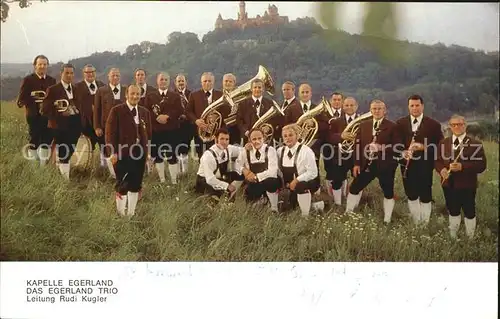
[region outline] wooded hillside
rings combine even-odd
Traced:
[[[187,73],[189,86],[196,89],[200,87],[200,74],[205,71],[212,71],[216,77],[216,87],[220,87],[223,73],[231,72],[237,75],[239,85],[256,75],[258,64],[264,65],[270,71],[278,85],[275,100],[281,101],[280,85],[288,79],[298,84],[308,82],[312,85],[314,102],[336,90],[357,98],[362,111],[367,111],[370,99],[382,98],[389,106],[389,117],[393,118],[406,114],[406,98],[411,94],[419,94],[424,97],[427,113],[443,121],[452,113],[493,114],[498,107],[499,85],[498,77],[499,63],[498,52],[490,54],[459,46],[447,47],[441,44],[431,46],[403,41],[391,43],[405,52],[406,60],[383,64],[367,40],[373,40],[339,31],[325,31],[311,18],[296,20],[285,26],[275,26],[237,30],[220,30],[209,32],[200,40],[196,34],[175,32],[170,34],[165,44],[146,42],[130,45],[123,54],[119,52],[103,52],[68,61],[80,69],[87,63],[93,64],[98,70],[100,79],[106,81],[106,72],[111,67],[120,67],[122,74],[122,82],[129,83],[133,80],[133,70],[137,67],[144,67],[148,72],[148,83],[155,85],[155,72],[166,71],[173,75],[179,72]],[[16,97],[21,78],[2,78],[2,99],[10,100]],[[50,73],[58,77],[58,65],[52,65]],[[81,80],[81,72],[77,72],[77,79]]]

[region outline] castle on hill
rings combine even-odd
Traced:
[[[220,13],[215,23],[215,29],[230,28],[239,28],[243,29],[250,26],[277,25],[286,24],[290,22],[287,16],[280,16],[278,12],[278,8],[274,5],[269,5],[263,16],[258,15],[254,18],[248,18],[248,14],[246,11],[246,6],[244,1],[240,1],[239,5],[238,20],[230,19],[223,19]]]

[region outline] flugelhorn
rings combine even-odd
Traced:
[[[354,146],[357,133],[359,131],[359,127],[362,122],[367,121],[371,121],[373,117],[374,116],[370,113],[372,112],[367,112],[360,116],[359,116],[354,120],[346,126],[342,133],[351,133],[353,137],[354,138],[347,139],[343,139],[343,141],[339,144],[341,144],[339,149],[343,154],[352,153],[354,150]]]
[[[276,101],[272,100],[273,105],[269,110],[258,119],[252,127],[252,129],[259,128],[263,131],[265,143],[269,144],[273,140],[274,132],[274,128],[272,124],[268,123],[270,119],[274,117],[279,114],[279,115],[284,116],[284,112]]]
[[[314,139],[318,131],[319,126],[317,120],[314,118],[325,111],[329,112],[333,116],[329,102],[323,97],[320,103],[312,109],[300,116],[296,123],[300,128],[300,133],[298,137],[300,143],[310,146],[314,143],[315,139]]]
[[[31,93],[31,97],[34,98],[36,103],[42,103],[43,101],[46,97],[46,92],[41,90],[37,90],[39,91],[32,91]]]
[[[263,81],[267,93],[272,96],[274,95],[275,85],[273,80],[270,74],[264,66],[260,65],[257,75],[243,84],[239,86],[230,92],[223,90],[223,96],[208,106],[203,112],[200,118],[202,120],[207,124],[207,129],[202,129],[198,128],[198,134],[203,141],[206,142],[214,140],[216,131],[221,127],[223,121],[228,126],[234,125],[236,121],[236,116],[238,109],[238,104],[242,101],[252,96],[252,88],[251,90],[252,81],[259,79]],[[231,109],[230,113],[224,121],[221,114],[218,109],[226,104],[230,104]]]
[[[66,99],[60,99],[54,101],[54,105],[56,108],[57,112],[62,113],[66,112],[67,111],[71,114],[69,115],[74,115],[79,113],[75,106],[70,104],[70,102]]]

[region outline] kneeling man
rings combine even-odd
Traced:
[[[292,197],[292,202],[295,207],[295,195],[303,216],[309,215],[311,206],[312,196],[319,188],[320,184],[317,178],[318,172],[315,155],[311,148],[306,145],[298,143],[298,136],[300,128],[297,124],[290,124],[283,127],[282,134],[285,146],[278,148],[278,163],[283,182],[283,187],[290,189]],[[324,203],[321,201],[313,204],[314,208],[320,210],[324,210]]]
[[[201,157],[196,182],[195,191],[202,194],[205,193],[219,197],[227,191],[231,198],[243,182],[243,177],[241,174],[241,168],[237,162],[231,160],[239,156],[241,148],[234,145],[229,145],[230,136],[226,128],[220,128],[215,135],[215,144],[205,151]]]
[[[249,146],[245,147],[245,150],[241,151],[238,160],[238,166],[242,168],[242,172],[248,184],[245,193],[247,200],[252,201],[260,199],[265,193],[269,199],[271,210],[277,212],[278,210],[278,191],[280,183],[277,177],[278,167],[278,163],[276,150],[272,147],[264,143],[264,134],[262,130],[255,128],[250,131],[248,135],[250,142]]]

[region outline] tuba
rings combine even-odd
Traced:
[[[274,133],[274,129],[272,124],[267,122],[274,117],[279,114],[279,115],[284,116],[284,112],[276,101],[272,100],[273,106],[264,114],[258,119],[252,127],[252,129],[259,128],[263,131],[265,143],[270,143],[273,139]]]
[[[342,133],[347,132],[348,132],[356,136],[357,132],[358,132],[360,123],[365,121],[368,120],[372,120],[372,116],[371,112],[367,112],[358,117],[346,126]],[[341,152],[347,154],[347,153],[351,153],[355,150],[353,148],[354,146],[355,138],[353,139],[346,139],[341,142],[340,151]]]
[[[315,139],[314,138],[318,131],[319,126],[317,120],[314,118],[318,115],[326,111],[332,116],[334,116],[329,103],[323,96],[320,103],[312,109],[300,116],[296,123],[300,128],[300,133],[298,137],[300,143],[310,146],[314,143]]]
[[[267,93],[272,96],[275,91],[275,84],[270,74],[264,66],[260,65],[257,75],[248,81],[234,89],[232,92],[224,91],[223,96],[208,106],[202,113],[201,118],[208,126],[206,129],[202,129],[198,128],[198,134],[205,143],[213,140],[215,136],[215,132],[221,127],[223,121],[228,126],[234,125],[236,121],[236,117],[239,103],[252,95],[251,86],[252,81],[258,79],[263,81]],[[221,114],[218,110],[220,107],[229,104],[231,108],[230,114],[223,120]]]

